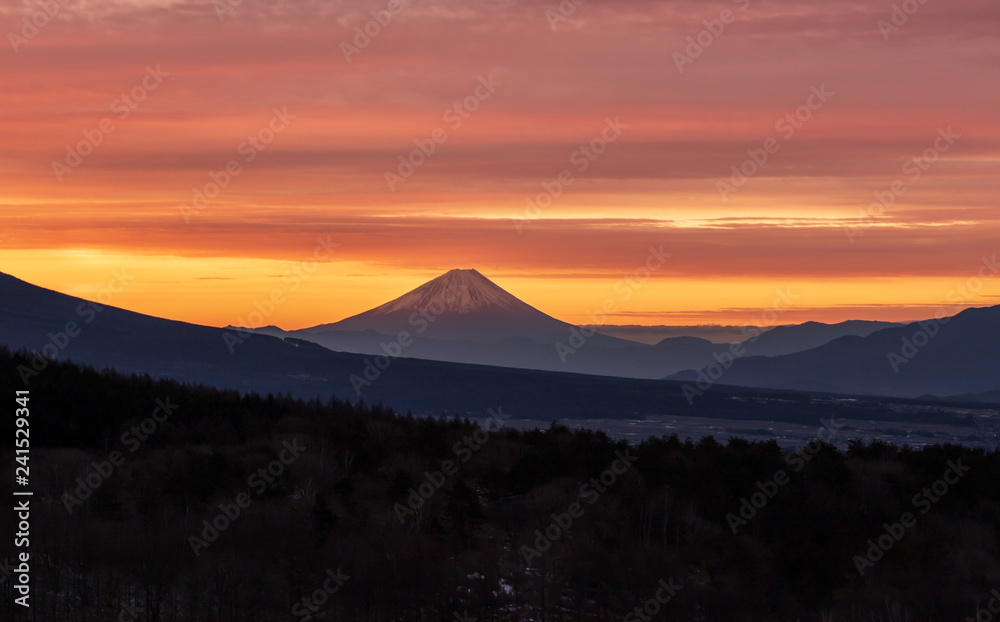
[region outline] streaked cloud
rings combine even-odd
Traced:
[[[0,222],[3,270],[59,286],[58,275],[24,252],[83,249],[116,256],[197,258],[216,267],[249,259],[262,269],[299,259],[319,232],[341,243],[338,260],[387,297],[398,274],[413,280],[460,265],[518,280],[566,283],[558,295],[582,310],[591,295],[583,283],[614,279],[640,261],[648,245],[661,244],[675,255],[660,278],[703,279],[737,276],[765,291],[775,279],[829,286],[830,279],[900,278],[900,291],[827,292],[840,300],[812,307],[817,319],[839,317],[846,305],[886,320],[882,304],[934,305],[938,278],[960,279],[994,248],[1000,228],[994,200],[1000,187],[999,50],[995,44],[1000,5],[983,0],[955,4],[930,0],[886,43],[876,24],[891,14],[893,2],[750,1],[747,10],[681,75],[670,57],[732,2],[589,0],[553,32],[544,16],[557,2],[515,0],[410,2],[349,64],[340,49],[386,2],[244,0],[220,19],[211,1],[116,2],[71,0],[28,43],[0,55],[7,88],[0,92]],[[821,83],[837,94],[726,202],[716,185]],[[244,170],[188,225],[177,208],[235,158]],[[448,137],[394,193],[383,176],[437,128],[448,128]],[[224,298],[235,284],[203,275],[184,281],[179,317],[205,320],[198,306],[207,294]],[[275,107],[287,107],[297,118],[251,162],[243,162],[238,146],[266,125]],[[105,118],[117,126],[60,184],[51,167]],[[908,188],[850,245],[843,228],[897,178]],[[519,235],[510,220],[565,169],[576,179]],[[609,116],[629,124],[629,131],[580,172],[570,155],[597,136]],[[457,128],[449,128],[445,111],[474,92],[478,76],[491,76],[504,86]],[[926,149],[945,126],[963,137],[917,180],[907,178],[903,165]],[[159,66],[171,75],[122,119],[112,106],[140,82],[148,66]],[[0,26],[15,32],[37,5],[2,0]],[[645,320],[676,312],[714,322],[711,308],[683,309],[662,295]],[[369,297],[357,294],[331,314],[353,310]],[[163,285],[163,298],[177,296],[181,286]],[[719,298],[719,311],[742,304]]]

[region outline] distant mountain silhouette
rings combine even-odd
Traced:
[[[29,389],[34,373],[46,374],[49,356],[85,364],[247,392],[285,393],[304,398],[362,399],[419,415],[480,414],[500,406],[515,416],[548,420],[560,418],[629,418],[674,412],[693,417],[703,412],[716,417],[748,418],[765,414],[770,418],[799,421],[839,415],[844,407],[824,403],[808,408],[808,397],[780,401],[776,411],[768,400],[750,409],[720,393],[692,409],[683,398],[680,384],[658,380],[637,380],[426,361],[404,358],[379,360],[384,369],[375,367],[375,357],[335,352],[301,339],[251,334],[238,344],[231,341],[239,335],[233,331],[162,319],[94,303],[26,283],[11,276],[0,273],[0,345],[36,353],[33,366],[16,370],[16,376],[27,378]],[[358,378],[366,379],[360,394],[354,389]]]
[[[865,337],[843,337],[811,350],[775,357],[751,356],[737,359],[715,382],[722,384],[754,387],[909,397],[932,396],[988,395],[1000,389],[1000,306],[968,309],[942,322],[933,320],[879,330]],[[673,379],[691,382],[699,377],[699,372],[690,370],[669,376]]]
[[[844,336],[858,336],[863,337],[885,328],[903,326],[899,323],[874,321],[851,320],[835,324],[828,324],[812,321],[797,325],[778,326],[762,334],[753,342],[746,343],[746,356],[776,356],[798,352],[818,347]]]
[[[337,351],[371,354],[383,354],[401,332],[407,333],[405,356],[432,360],[624,377],[655,379],[685,369],[711,364],[714,355],[727,351],[730,346],[692,337],[672,337],[651,345],[601,334],[594,334],[547,315],[505,291],[476,270],[452,270],[385,304],[339,322],[288,332],[270,326],[256,331],[264,334],[305,339]],[[846,334],[866,334],[888,324],[856,322],[831,325],[812,323],[798,327],[786,327],[773,339],[766,332],[754,345],[762,351],[780,353],[807,349]]]
[[[417,360],[403,357],[393,359],[335,352],[298,338],[280,339],[260,334],[240,335],[233,331],[162,319],[93,303],[42,288],[0,273],[0,345],[36,352],[33,368],[16,369],[15,375],[27,377],[29,388],[33,372],[46,373],[47,354],[75,362],[247,392],[284,393],[305,398],[361,399],[419,415],[477,415],[499,406],[514,416],[549,421],[562,418],[628,419],[670,415],[817,423],[823,418],[901,419],[917,415],[886,410],[884,400],[846,400],[778,392],[718,387],[691,407],[682,393],[684,383],[659,380],[628,379]]]

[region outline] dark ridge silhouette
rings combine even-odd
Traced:
[[[997,393],[1000,385],[1000,306],[967,309],[952,317],[879,330],[865,337],[843,337],[814,349],[777,357],[749,357],[737,359],[717,381],[740,386],[906,397],[967,395]],[[698,376],[698,371],[687,371],[669,376],[673,380],[694,381]]]

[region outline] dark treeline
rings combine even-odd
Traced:
[[[368,621],[647,620],[964,620],[985,606],[1000,583],[997,540],[1000,523],[1000,454],[950,445],[915,449],[852,441],[846,453],[822,442],[789,457],[774,443],[656,438],[631,446],[600,433],[560,427],[524,432],[499,427],[486,431],[463,419],[414,419],[376,406],[249,395],[53,363],[31,381],[32,609],[16,607],[9,574],[2,572],[0,619],[59,621],[179,621],[364,620]],[[0,399],[8,400],[1,493],[12,498],[14,391],[25,388],[17,366],[28,364],[26,355],[0,350]],[[13,554],[14,512],[0,513],[4,559]]]

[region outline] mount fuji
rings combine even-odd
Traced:
[[[379,355],[393,350],[393,342],[401,344],[403,357],[553,371],[562,371],[639,378],[654,378],[683,369],[683,363],[692,361],[711,362],[711,353],[719,348],[706,340],[683,338],[668,340],[686,344],[676,350],[668,363],[662,356],[650,356],[656,347],[586,331],[548,315],[517,298],[473,269],[455,269],[447,272],[403,295],[373,309],[337,322],[289,332],[271,326],[255,331],[283,338],[291,337],[313,342],[335,351]],[[575,352],[559,351],[556,344],[568,345]]]
[[[436,339],[467,340],[492,343],[511,338],[522,338],[546,341],[557,336],[562,339],[571,325],[556,319],[521,301],[473,269],[454,269],[383,305],[332,324],[326,324],[303,330],[303,334],[318,334],[330,331],[376,331],[385,335],[397,335],[401,330],[420,336],[432,336]]]
[[[654,379],[685,370],[709,365],[729,349],[729,344],[718,344],[695,337],[672,337],[650,345],[601,334],[556,319],[518,299],[474,269],[455,269],[447,272],[409,292],[375,308],[334,323],[288,332],[276,327],[259,328],[256,332],[279,337],[310,341],[336,351],[374,355],[398,352],[402,357],[550,371],[560,371],[646,379]],[[794,351],[814,347],[844,334],[866,334],[879,328],[879,323],[860,322],[853,325],[819,325],[801,328],[793,326],[770,337],[767,333],[748,347]]]

